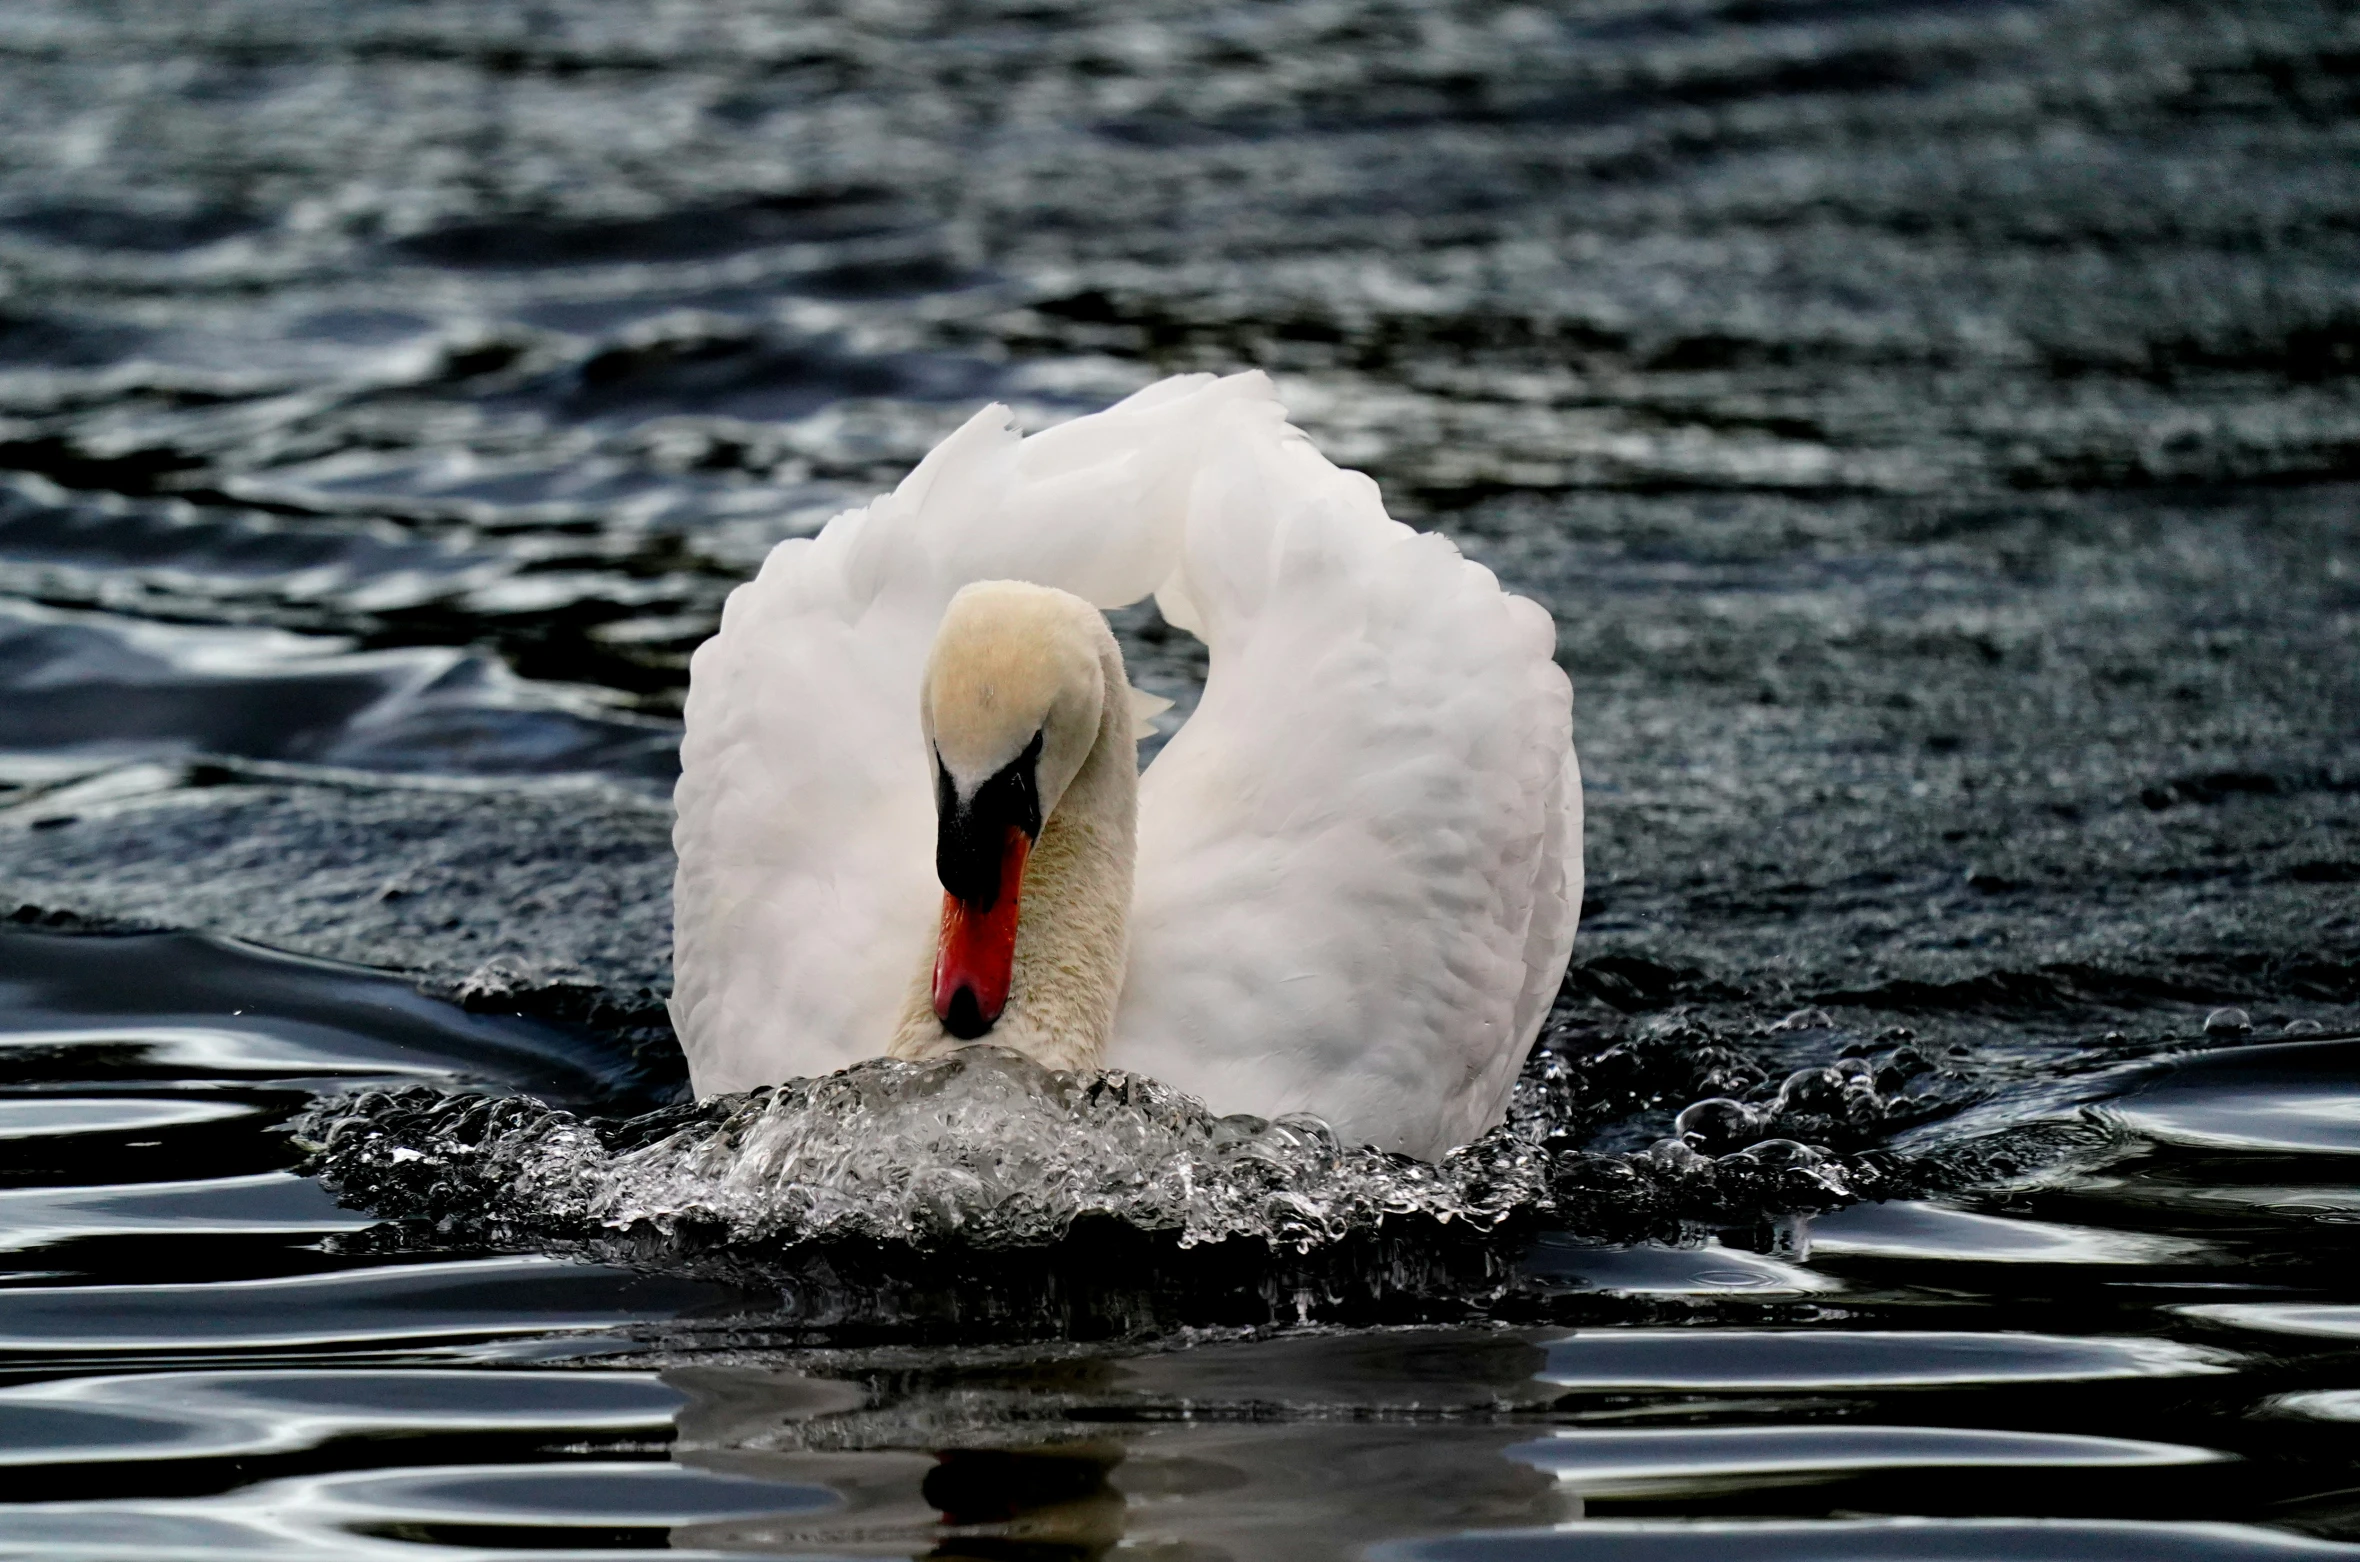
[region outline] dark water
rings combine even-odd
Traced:
[[[2360,1550],[2360,87],[2360,15],[2298,0],[1252,5],[26,4],[0,11],[0,917],[0,1467],[0,1556],[698,1552],[994,1558],[2268,1558]],[[650,1150],[826,1125],[773,1102],[748,1119],[684,1112],[665,1020],[669,786],[687,655],[770,544],[881,488],[985,398],[1040,426],[1180,369],[1266,366],[1322,446],[1557,613],[1589,791],[1591,889],[1575,966],[1507,1139],[1428,1175],[1296,1139],[1222,1138],[1220,1222],[1189,1235],[1140,1189],[1061,1191],[1045,1246],[768,1229]],[[1119,625],[1140,683],[1188,703],[1202,658],[1140,613]],[[928,1141],[929,1189],[979,1173]],[[988,1177],[926,1218],[992,1208]]]

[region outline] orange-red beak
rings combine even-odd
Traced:
[[[996,894],[980,907],[946,891],[933,987],[933,1009],[946,1029],[958,1039],[973,1040],[986,1034],[1004,1011],[1010,992],[1022,880],[1033,839],[1023,828],[1006,825],[999,851]]]
[[[1037,769],[1045,738],[1037,731],[1025,749],[964,799],[937,754],[938,831],[936,867],[946,893],[932,995],[933,1009],[947,1031],[961,1040],[974,1040],[989,1032],[1009,1003],[1023,876],[1030,851],[1043,825],[1037,790]]]

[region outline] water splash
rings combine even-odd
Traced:
[[[1520,1078],[1507,1122],[1436,1163],[1342,1143],[1317,1117],[1216,1116],[1188,1096],[1141,1075],[1053,1072],[1000,1048],[976,1047],[932,1063],[873,1060],[831,1075],[617,1121],[581,1116],[527,1100],[413,1088],[319,1101],[295,1127],[316,1173],[344,1200],[451,1240],[527,1246],[625,1236],[677,1250],[755,1253],[844,1241],[989,1250],[1054,1245],[1082,1222],[1101,1218],[1190,1247],[1243,1240],[1299,1254],[1404,1227],[1514,1236],[1544,1220],[1607,1240],[1662,1234],[1688,1223],[1738,1224],[1900,1192],[1911,1174],[1898,1158],[1863,1146],[1926,1112],[1934,1095],[1883,1093],[1925,1071],[1852,1059],[1771,1082],[1750,1068],[1758,1101],[1713,1096],[1680,1112],[1674,1133],[1628,1154],[1589,1149],[1598,1126],[1706,1089],[1741,1088],[1750,1067],[1709,1027],[1677,1019],[1590,1054],[1544,1047]]]

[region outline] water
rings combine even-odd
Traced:
[[[2360,1114],[2343,1095],[2360,1037],[2123,1042],[2078,1081],[1992,1086],[1967,1062],[1903,1097],[1817,1165],[1888,1179],[1881,1203],[1757,1180],[1706,1188],[1599,1176],[1663,1154],[1594,1148],[1641,1136],[1677,1096],[1815,1053],[1864,1052],[1822,1013],[1718,1032],[1642,1019],[1612,1048],[1558,1031],[1506,1131],[1538,1169],[1524,1180],[1352,1154],[1306,1126],[1218,1123],[1150,1086],[1086,1090],[1017,1061],[881,1066],[828,1086],[709,1109],[657,1105],[677,1087],[623,1028],[459,1007],[380,973],[191,936],[25,932],[2,935],[0,1225],[16,1280],[0,1290],[0,1460],[22,1476],[0,1514],[0,1555],[490,1554],[500,1552],[1089,1557],[1122,1542],[1185,1555],[1995,1557],[2261,1557],[2351,1554],[2352,1268]],[[1752,1134],[1795,1123],[1825,1068],[1753,1085]],[[784,1145],[799,1156],[793,1196],[756,1197]],[[346,1204],[291,1170],[314,1138]],[[1727,1108],[1676,1115],[1729,1132]]]
[[[413,5],[118,7],[58,0],[0,18],[0,1466],[0,1555],[143,1557],[703,1553],[1014,1558],[2260,1558],[2357,1554],[2360,1166],[2360,371],[2351,16],[2300,0],[1508,5]],[[1557,613],[1589,789],[1591,884],[1575,966],[1503,1132],[1431,1169],[1335,1144],[1315,1123],[1214,1120],[1147,1082],[1066,1081],[984,1057],[693,1109],[665,1018],[670,785],[687,655],[770,544],[881,488],[985,398],[1039,427],[1180,369],[1264,366],[1322,446]],[[1188,715],[1205,663],[1194,641],[1137,610],[1117,622],[1136,680]]]

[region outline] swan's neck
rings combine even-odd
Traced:
[[[1109,638],[1101,659],[1107,683],[1098,736],[1078,773],[1045,822],[1025,869],[1007,1005],[993,1028],[972,1044],[1003,1046],[1024,1053],[1045,1067],[1064,1070],[1096,1068],[1110,1035],[1126,969],[1127,912],[1132,899],[1138,788],[1136,739],[1121,654]],[[933,952],[929,950],[887,1055],[906,1059],[941,1058],[968,1044],[945,1031],[932,1007]]]

